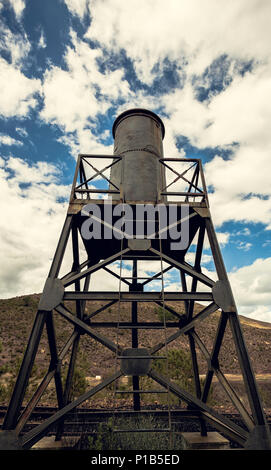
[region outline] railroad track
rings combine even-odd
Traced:
[[[92,426],[102,422],[106,422],[111,416],[119,416],[131,417],[139,413],[132,410],[124,408],[115,410],[111,409],[89,409],[79,408],[72,412],[67,414],[65,418],[65,428],[85,426]],[[59,408],[42,406],[35,408],[30,417],[27,425],[32,427],[51,417]],[[174,422],[182,424],[184,422],[197,421],[199,414],[190,410],[182,409],[172,409],[171,414]],[[162,420],[167,419],[168,415],[167,409],[160,408],[160,409],[150,407],[142,410],[140,413],[147,417],[148,416],[155,416]],[[224,413],[223,415],[228,418],[239,424],[241,424],[239,413]],[[7,406],[0,406],[0,424],[1,428],[7,410]],[[268,421],[271,425],[271,414],[268,418]]]
[[[159,409],[150,407],[139,412],[135,412],[129,408],[115,409],[88,409],[80,408],[66,415],[65,420],[65,425],[68,426],[71,424],[75,425],[92,424],[97,424],[101,422],[105,422],[112,416],[120,416],[131,417],[140,414],[147,416],[155,415],[157,417],[163,419],[163,418],[167,419],[169,410],[161,408]],[[31,425],[39,423],[51,417],[58,409],[53,407],[36,407],[29,419]],[[191,415],[191,410],[187,410],[172,410],[171,412],[175,419],[181,419],[197,419],[198,413],[196,412]],[[2,424],[7,410],[7,406],[0,406],[0,427]]]
[[[98,410],[80,408],[66,415],[63,430],[63,437],[78,437],[94,435],[98,432],[98,425],[102,422],[106,423],[110,417],[115,416],[120,417],[122,416],[126,418],[133,417],[139,413],[128,409],[122,409],[114,410],[110,409]],[[183,432],[200,432],[199,414],[190,410],[182,409],[177,410],[172,409],[171,412],[172,425],[174,422],[174,429]],[[58,408],[44,407],[36,407],[23,429],[21,433],[22,436],[36,426],[52,416]],[[145,415],[146,417],[155,416],[163,426],[163,422],[168,423],[168,409],[155,409],[151,407],[141,411],[139,415]],[[238,425],[243,427],[242,421],[237,413],[224,413],[223,416],[229,418]],[[0,429],[1,427],[7,410],[7,406],[0,406]],[[48,431],[47,436],[55,435],[58,427],[56,423]],[[212,431],[216,430],[212,426],[207,424],[207,430]],[[268,415],[268,421],[271,427],[271,415]],[[235,443],[231,443],[232,447],[236,447]]]

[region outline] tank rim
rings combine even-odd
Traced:
[[[116,129],[120,122],[131,115],[145,115],[152,118],[153,119],[160,124],[161,128],[162,135],[162,139],[164,138],[165,132],[165,128],[163,122],[159,116],[153,112],[149,110],[142,108],[133,108],[128,110],[127,110],[120,114],[115,120],[113,124],[112,131],[113,137],[115,140],[115,135]]]

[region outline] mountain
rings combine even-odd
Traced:
[[[0,300],[0,405],[8,404],[9,398],[32,327],[40,296],[39,293]],[[239,315],[240,320],[250,358],[258,383],[264,406],[269,412],[271,408],[271,392],[270,388],[271,376],[271,324],[255,320]],[[87,335],[82,335],[76,364],[75,385],[75,394],[83,391],[87,385],[94,384],[99,380],[113,373],[116,363],[115,355],[111,351],[95,341]],[[230,329],[227,326],[219,357],[219,361],[221,369],[245,404],[249,406],[246,398],[240,369]],[[30,397],[48,369],[50,358],[45,327],[41,340],[26,397]],[[209,352],[211,352],[220,313],[217,311],[197,325],[196,331]],[[130,307],[128,304],[122,303],[120,307],[116,304],[94,317],[92,322],[113,321],[131,321]],[[121,346],[131,347],[130,341],[131,332],[123,329],[109,328],[105,329],[98,328],[94,329]],[[139,304],[138,318],[140,322],[155,321],[161,321],[162,309],[155,304],[151,303]],[[62,347],[73,332],[73,326],[57,314],[54,315],[56,334],[60,352]],[[165,330],[139,330],[139,345],[143,347],[149,347],[164,340]],[[215,378],[212,390],[212,404],[217,407],[231,410],[231,404],[220,387],[218,382]],[[186,335],[182,335],[168,346],[168,352],[174,349],[179,351],[185,358],[189,358],[189,343]],[[55,393],[52,381],[39,404],[42,405],[55,404]],[[111,404],[108,393],[104,391],[98,394],[91,403],[97,405],[107,406]],[[203,381],[207,368],[206,361],[198,351],[199,372]],[[102,306],[103,302],[87,303],[86,312],[90,313]],[[184,313],[184,306],[180,303],[171,302],[167,303],[180,313]],[[63,361],[64,376],[67,371],[69,355]],[[167,336],[178,330],[173,328],[168,330]],[[176,369],[174,373],[178,378],[182,372]],[[197,303],[196,312],[200,311],[203,307]],[[188,384],[192,376],[188,374]],[[72,309],[72,305],[67,304],[68,308]],[[123,378],[122,387],[126,386]],[[175,321],[170,317],[167,321]],[[165,354],[165,348],[160,352]]]

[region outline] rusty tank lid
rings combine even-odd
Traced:
[[[160,124],[161,128],[162,135],[162,139],[164,138],[165,132],[165,128],[163,122],[159,116],[153,112],[149,110],[141,108],[133,108],[122,113],[117,117],[113,124],[112,130],[113,138],[115,138],[115,135],[116,129],[119,123],[124,119],[132,115],[144,115],[153,119]]]

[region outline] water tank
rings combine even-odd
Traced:
[[[151,111],[143,109],[132,109],[124,112],[118,116],[113,125],[112,131],[114,139],[114,154],[122,156],[122,161],[112,167],[110,179],[118,188],[122,181],[123,193],[125,202],[148,202],[155,203],[159,202],[159,192],[165,185],[165,167],[159,163],[159,159],[163,157],[163,140],[165,132],[164,125],[160,117]],[[160,198],[160,202],[164,201],[164,198]],[[118,195],[113,196],[117,199]]]

